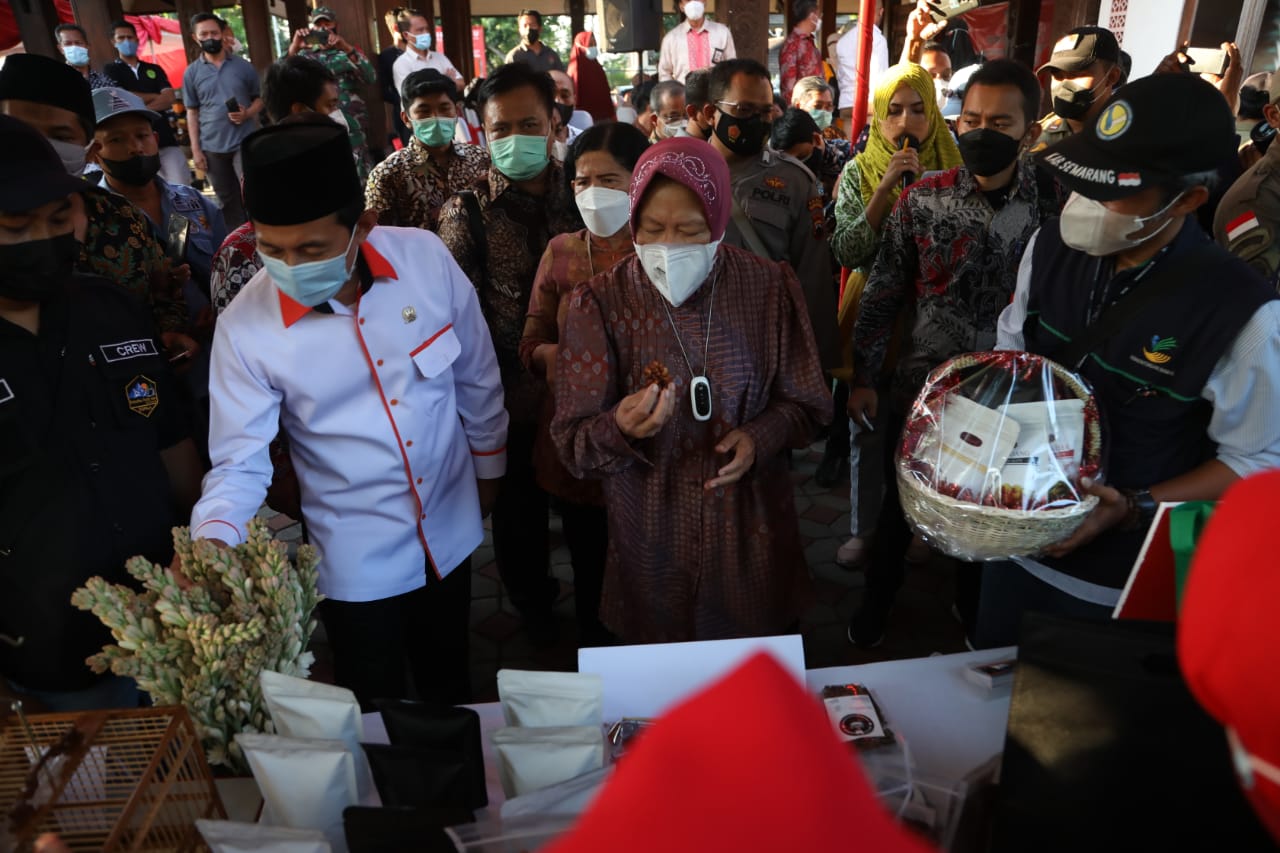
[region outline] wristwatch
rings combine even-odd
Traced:
[[[1133,490],[1127,489],[1122,491],[1128,502],[1128,512],[1119,526],[1121,530],[1130,531],[1147,528],[1155,517],[1159,504],[1148,489]]]

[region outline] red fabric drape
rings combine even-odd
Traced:
[[[0,51],[8,51],[20,43],[21,39],[11,3],[0,0]],[[75,19],[70,0],[55,0],[55,6],[60,22],[67,23],[74,23]]]
[[[575,37],[566,72],[574,81],[576,89],[576,107],[592,115],[595,121],[613,120],[617,117],[606,74],[598,62],[588,57],[586,52],[592,40],[592,34],[588,32],[580,32]]]

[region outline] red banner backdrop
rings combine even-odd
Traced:
[[[961,16],[967,23],[976,48],[987,59],[1001,58],[1008,55],[1009,40],[1008,23],[1009,3],[982,6]],[[1035,68],[1047,62],[1055,39],[1052,30],[1055,0],[1041,0],[1035,54]]]

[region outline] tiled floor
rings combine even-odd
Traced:
[[[807,561],[814,578],[816,601],[800,621],[809,668],[964,651],[962,630],[951,614],[955,573],[949,561],[939,557],[909,573],[891,618],[885,642],[873,651],[862,651],[850,645],[845,636],[847,621],[862,596],[863,574],[844,570],[834,563],[835,551],[848,536],[848,476],[832,489],[822,489],[812,479],[821,456],[822,445],[817,443],[806,452],[795,452],[792,476]],[[496,700],[495,673],[500,667],[573,670],[576,666],[572,571],[559,531],[559,519],[553,516],[552,570],[562,586],[556,610],[561,622],[561,641],[551,648],[535,649],[501,587],[489,536],[473,557],[472,643],[471,656],[472,682],[476,701]],[[264,510],[263,515],[281,540],[295,544],[301,537],[301,527],[290,519]],[[322,631],[314,645],[318,657],[314,677],[326,678],[328,668]]]

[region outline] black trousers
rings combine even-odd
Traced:
[[[336,683],[354,691],[364,711],[373,711],[373,698],[412,698],[406,679],[406,663],[418,698],[453,705],[470,702],[469,622],[471,594],[471,562],[468,558],[441,581],[427,567],[427,586],[395,597],[366,602],[346,602],[327,599],[318,605],[333,653]]]
[[[492,515],[492,531],[496,564],[507,594],[518,611],[527,619],[549,619],[559,586],[550,575],[549,499],[545,491],[538,486],[533,464],[533,449],[537,431],[536,425],[512,423],[509,428],[507,447],[507,469]]]
[[[573,569],[576,619],[578,625],[580,645],[607,645],[614,639],[599,620],[599,610],[608,545],[608,522],[605,507],[563,501],[560,507],[565,542],[569,550]]]

